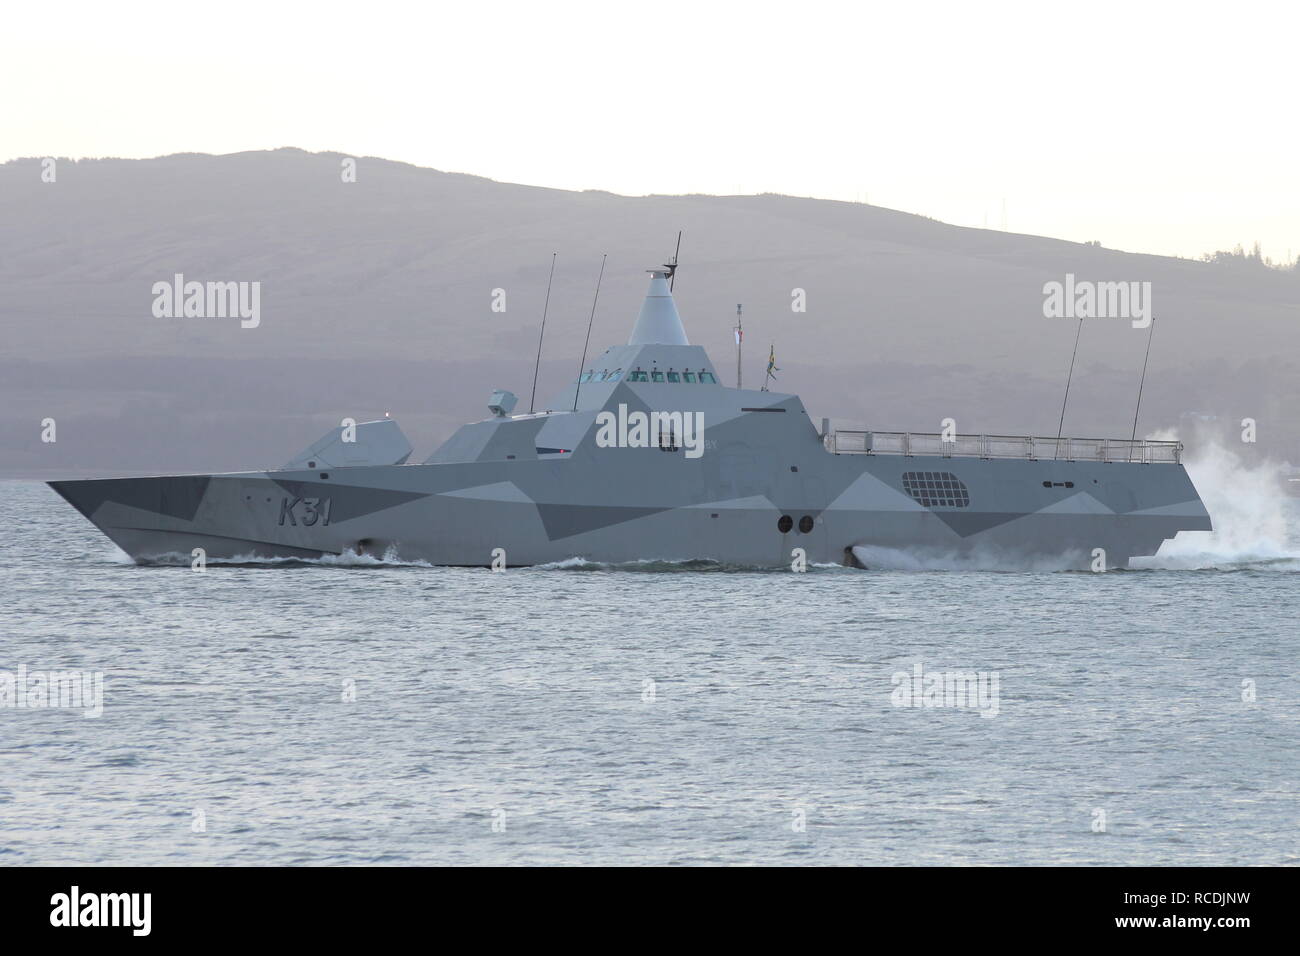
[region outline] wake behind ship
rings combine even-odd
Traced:
[[[1180,460],[1181,446],[1176,442],[941,435],[817,428],[797,395],[726,387],[703,347],[690,345],[672,297],[669,266],[651,271],[650,288],[627,344],[608,348],[540,412],[513,416],[514,395],[494,392],[488,418],[463,426],[421,464],[407,464],[412,449],[394,420],[336,428],[277,471],[49,482],[52,487],[137,562],[185,560],[199,547],[213,560],[311,558],[352,553],[459,566],[530,565],[579,557],[598,562],[708,560],[741,566],[789,566],[798,548],[809,563],[856,563],[854,549],[884,548],[916,555],[979,556],[1015,563],[1048,558],[1080,567],[1124,567],[1131,557],[1149,555],[1181,530],[1210,530],[1208,515]]]

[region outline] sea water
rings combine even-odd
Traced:
[[[1137,570],[1098,573],[880,561],[869,571],[813,566],[805,573],[647,562],[610,568],[581,559],[528,570],[446,569],[363,558],[221,566],[138,567],[42,483],[0,482],[0,677],[68,672],[101,680],[101,711],[33,698],[0,707],[0,864],[1294,864],[1300,861],[1299,501],[1281,498],[1263,477],[1209,463],[1197,480],[1219,530],[1178,538]]]

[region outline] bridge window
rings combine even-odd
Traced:
[[[970,502],[968,488],[951,472],[910,471],[902,473],[902,481],[905,492],[924,507],[968,507]]]
[[[589,370],[581,376],[578,383],[587,383],[592,379],[593,373],[591,370]]]
[[[672,370],[667,371],[667,381],[670,383],[680,383],[681,379],[679,373]]]
[[[643,382],[647,381],[647,374],[645,371],[637,369],[630,372],[628,376],[628,382]]]
[[[665,381],[665,376],[663,372],[656,369],[651,372],[651,381],[654,382],[661,383]]]
[[[695,383],[696,381],[695,373],[686,370],[683,374],[684,381],[687,383]]]
[[[710,384],[717,384],[715,377],[711,372],[702,370],[699,377],[701,383]]]
[[[622,369],[617,369],[612,373],[610,374],[607,380],[613,382],[619,381],[622,376]]]
[[[593,379],[594,382],[604,382],[608,374],[608,370],[603,370],[602,372],[597,374]]]

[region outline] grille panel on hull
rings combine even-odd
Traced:
[[[902,481],[905,492],[924,507],[947,507],[964,508],[969,506],[970,500],[968,489],[960,479],[950,472],[920,471],[911,471],[902,473]]]

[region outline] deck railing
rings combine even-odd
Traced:
[[[835,430],[824,437],[826,449],[834,454],[883,454],[913,456],[970,457],[992,459],[1022,459],[1153,463],[1180,463],[1183,444],[1176,441],[1062,438],[986,435],[959,435],[947,440],[939,433],[926,433]]]

